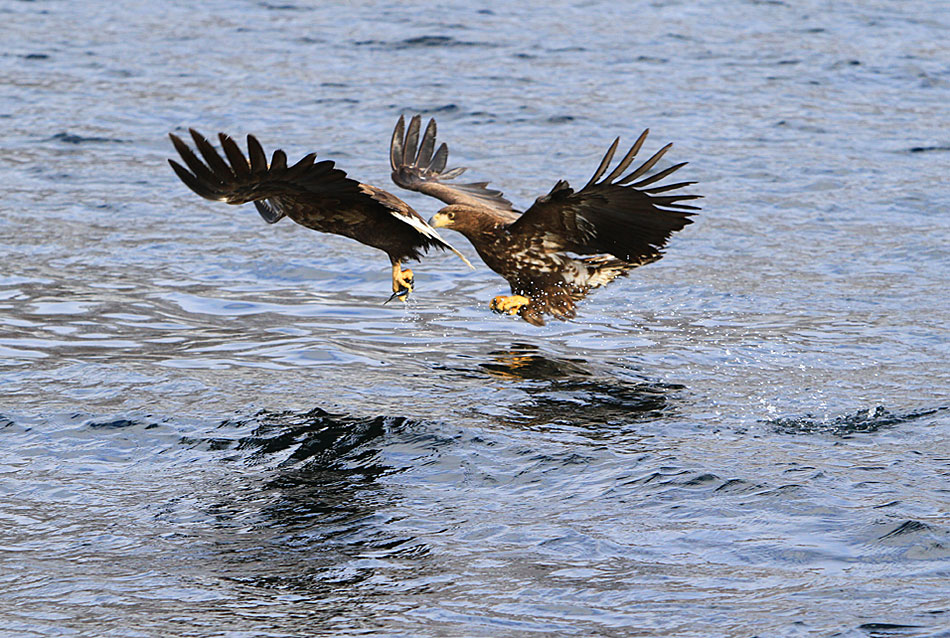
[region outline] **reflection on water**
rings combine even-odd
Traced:
[[[315,601],[343,597],[347,608],[359,603],[349,588],[373,579],[377,572],[375,564],[425,555],[426,547],[409,536],[393,533],[386,524],[397,496],[378,482],[379,477],[398,470],[381,462],[378,452],[383,438],[408,425],[405,418],[353,418],[315,408],[304,413],[262,411],[250,418],[224,422],[221,429],[254,427],[250,434],[239,439],[236,449],[245,451],[245,463],[273,467],[266,480],[228,506],[238,517],[247,517],[247,511],[255,511],[254,533],[250,541],[242,534],[220,536],[216,546],[224,563],[224,577],[244,585],[285,591]]]
[[[493,358],[492,362],[479,363],[479,367],[494,375],[506,379],[527,379],[550,380],[573,376],[575,377],[590,376],[590,372],[583,367],[586,362],[579,358],[555,358],[544,356],[536,345],[520,343],[514,343],[507,349],[490,351],[489,356]]]
[[[391,428],[398,428],[407,421],[404,417],[390,418],[377,417],[357,419],[340,414],[331,414],[318,407],[304,413],[260,411],[250,420],[226,421],[221,427],[246,427],[249,423],[255,426],[252,434],[240,440],[240,448],[254,451],[252,458],[260,457],[272,462],[275,454],[281,457],[280,467],[293,466],[343,471],[347,468],[370,473],[372,451],[364,452],[356,459],[347,456],[354,450],[383,435]]]
[[[595,430],[612,426],[657,418],[671,407],[669,396],[685,389],[683,385],[646,382],[632,378],[632,371],[621,367],[598,369],[583,359],[546,355],[536,345],[515,342],[509,348],[490,351],[491,360],[477,364],[477,369],[504,381],[514,382],[529,398],[511,407],[517,415],[516,421],[528,426],[554,427],[567,425]]]

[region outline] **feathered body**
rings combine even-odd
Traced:
[[[226,161],[204,137],[192,129],[190,133],[200,157],[183,141],[174,134],[170,137],[185,166],[173,160],[168,161],[179,177],[189,188],[202,197],[235,205],[253,202],[262,217],[269,223],[276,223],[285,216],[310,229],[344,236],[384,251],[389,257],[393,266],[393,291],[406,295],[412,287],[412,272],[401,270],[400,262],[410,259],[419,259],[429,248],[450,249],[468,263],[460,253],[438,235],[417,212],[399,198],[379,188],[352,180],[330,160],[315,162],[316,154],[309,154],[292,166],[288,166],[285,152],[277,149],[269,162],[258,140],[253,135],[247,135],[248,157],[244,155],[233,139],[221,133],[219,139]]]
[[[508,280],[513,297],[498,297],[491,303],[494,310],[516,314],[534,325],[543,325],[545,313],[565,321],[576,316],[576,304],[593,289],[604,286],[634,268],[658,260],[671,234],[687,225],[696,207],[680,203],[699,196],[670,193],[694,182],[652,186],[686,164],[679,164],[645,177],[672,145],[667,145],[631,173],[624,175],[649,133],[645,131],[609,175],[603,177],[620,141],[615,140],[591,180],[577,192],[565,180],[559,180],[548,194],[538,198],[524,213],[517,212],[499,191],[487,188],[487,183],[453,185],[445,183],[465,169],[443,170],[448,151],[443,143],[434,157],[441,158],[434,169],[429,158],[435,145],[436,123],[431,120],[419,144],[420,118],[411,119],[407,132],[401,118],[394,132],[391,154],[394,180],[399,186],[429,194],[448,204],[429,221],[435,227],[447,227],[465,235],[487,266]]]
[[[504,218],[482,208],[462,204],[446,207],[435,216],[432,223],[438,227],[448,227],[461,233],[470,241],[485,264],[508,281],[512,294],[529,298],[531,302],[519,310],[520,316],[531,324],[544,325],[543,314],[550,314],[563,321],[576,316],[575,305],[593,289],[606,285],[618,277],[626,275],[630,269],[660,258],[656,256],[640,261],[624,260],[608,255],[581,256],[565,252],[557,234],[521,232]]]

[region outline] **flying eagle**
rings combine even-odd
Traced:
[[[509,282],[512,296],[496,296],[489,307],[496,312],[517,315],[533,325],[544,325],[544,313],[564,321],[576,317],[575,305],[591,291],[627,274],[631,269],[658,260],[671,234],[687,225],[697,207],[681,203],[701,196],[671,193],[696,182],[654,185],[686,164],[681,163],[645,176],[673,145],[669,143],[632,172],[624,175],[644,142],[650,129],[645,130],[616,167],[604,178],[620,140],[615,139],[591,179],[577,192],[565,180],[559,180],[548,194],[540,197],[523,213],[516,211],[500,191],[489,189],[487,182],[459,185],[447,183],[465,169],[444,170],[448,153],[444,142],[435,153],[436,123],[430,120],[419,142],[420,116],[414,116],[406,129],[404,118],[400,118],[394,130],[390,154],[393,181],[401,187],[435,197],[447,204],[429,222],[433,227],[454,229],[466,236],[486,264]]]
[[[316,154],[308,154],[292,166],[288,166],[285,151],[275,150],[269,163],[260,142],[252,135],[247,136],[248,160],[232,138],[222,133],[218,135],[226,162],[207,139],[193,129],[188,130],[203,161],[176,135],[168,134],[185,167],[172,159],[167,160],[178,176],[193,192],[204,198],[236,205],[253,202],[265,222],[275,223],[286,216],[303,226],[316,230],[345,236],[383,251],[389,256],[392,266],[392,297],[406,298],[413,288],[413,272],[409,269],[402,270],[401,262],[410,259],[420,259],[422,253],[433,247],[451,250],[471,267],[467,259],[438,235],[415,210],[397,197],[379,188],[352,180],[330,160],[315,162]]]

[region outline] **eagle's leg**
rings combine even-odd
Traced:
[[[403,270],[399,261],[395,260],[392,263],[392,286],[393,294],[389,300],[398,297],[405,301],[413,290],[414,276],[412,270],[407,268]]]
[[[530,299],[521,295],[513,295],[511,296],[498,296],[494,297],[490,304],[490,309],[496,313],[514,315],[518,315],[530,303]]]

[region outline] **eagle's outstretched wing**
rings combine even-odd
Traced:
[[[404,118],[400,116],[393,133],[390,151],[393,182],[405,189],[417,191],[436,198],[448,204],[466,204],[484,206],[503,212],[513,212],[511,204],[500,191],[488,188],[488,182],[453,184],[448,182],[462,174],[466,168],[446,169],[448,157],[448,147],[444,142],[436,148],[436,122],[431,118],[420,141],[421,118],[416,114],[410,121],[407,130]]]
[[[414,231],[406,246],[396,251],[403,257],[416,255],[417,249],[433,246],[452,251],[468,264],[468,260],[446,241],[403,201],[381,189],[352,180],[330,160],[315,162],[316,154],[308,154],[292,166],[288,166],[285,152],[279,149],[274,152],[269,163],[260,142],[252,135],[247,136],[248,154],[246,158],[234,139],[220,132],[218,137],[226,159],[222,157],[207,139],[193,129],[188,129],[200,157],[183,141],[173,133],[168,135],[185,165],[169,159],[169,163],[180,179],[195,193],[204,198],[236,205],[253,202],[264,219],[273,224],[285,216],[314,229],[343,234],[335,218],[348,216],[354,230],[358,225],[362,230],[345,233],[366,244],[381,247],[387,241],[391,249],[392,237],[380,238],[376,235],[385,234],[386,220],[395,219]]]
[[[671,234],[691,223],[690,217],[697,208],[680,202],[701,197],[697,195],[665,194],[696,183],[684,182],[650,187],[686,164],[677,164],[649,176],[643,177],[673,145],[669,143],[632,172],[622,177],[647,138],[648,128],[641,135],[612,172],[601,180],[618,146],[619,137],[613,142],[593,176],[583,188],[575,192],[565,180],[559,181],[547,195],[538,198],[526,212],[508,227],[510,234],[543,244],[545,250],[553,252],[571,252],[582,255],[607,253],[634,265],[647,263],[658,259]]]
[[[170,158],[169,163],[180,179],[195,193],[204,198],[236,205],[254,201],[263,218],[270,223],[278,222],[287,212],[281,209],[292,202],[311,205],[342,205],[355,202],[366,203],[370,198],[360,190],[359,182],[347,177],[345,172],[334,167],[334,162],[329,160],[315,162],[316,154],[311,152],[292,166],[288,166],[285,151],[275,150],[269,163],[261,145],[254,135],[247,135],[248,153],[247,159],[234,140],[223,133],[218,134],[227,162],[205,137],[193,129],[188,129],[202,159],[198,158],[188,145],[174,134],[168,135],[188,169]]]

